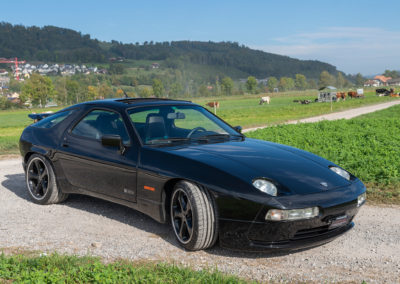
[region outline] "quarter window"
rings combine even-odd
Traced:
[[[66,111],[58,112],[43,119],[39,121],[34,124],[35,127],[44,128],[50,128],[56,125],[61,122],[70,115],[73,111],[74,110],[70,110]]]
[[[73,129],[72,134],[89,138],[100,140],[102,136],[107,135],[120,135],[125,145],[129,143],[129,137],[123,121],[121,117],[118,113],[112,111],[102,110],[93,110],[84,117]]]

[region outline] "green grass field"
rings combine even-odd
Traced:
[[[367,184],[368,192],[372,200],[379,202],[400,204],[400,105],[388,109],[365,115],[349,120],[327,121],[294,125],[281,125],[255,131],[245,134],[249,137],[266,140],[289,145],[311,152],[330,160],[348,170]]]
[[[208,102],[215,100],[220,101],[220,107],[217,111],[217,115],[232,125],[240,125],[245,128],[257,126],[277,124],[293,120],[325,114],[331,112],[331,107],[330,103],[313,103],[306,105],[302,105],[298,103],[294,103],[293,100],[298,99],[305,99],[314,100],[317,96],[317,91],[307,91],[303,92],[291,92],[280,94],[268,94],[272,97],[270,105],[258,105],[261,95],[257,96],[226,97],[220,98],[210,98],[194,99],[193,101],[204,106]],[[332,104],[333,112],[389,101],[398,99],[399,98],[382,97],[378,97],[372,92],[368,92],[364,99],[349,99]],[[209,110],[214,111],[210,107]]]
[[[288,121],[319,115],[331,112],[331,108],[330,103],[314,103],[307,105],[301,105],[292,101],[296,99],[308,99],[313,100],[317,95],[317,91],[291,91],[293,92],[268,94],[271,96],[271,105],[259,105],[259,98],[263,95],[252,95],[236,96],[212,98],[212,97],[192,99],[194,102],[204,106],[208,102],[218,100],[220,103],[220,107],[217,111],[217,115],[232,125],[240,125],[245,128],[264,125],[272,125],[282,123]],[[0,155],[14,154],[18,154],[18,143],[19,137],[25,127],[32,122],[27,116],[31,111],[40,112],[44,110],[40,109],[33,109],[31,110],[12,110],[0,111]],[[344,101],[333,103],[333,112],[394,100],[398,100],[398,98],[382,97],[377,97],[372,90],[367,92],[364,99],[348,99]],[[61,108],[45,109],[55,111]],[[214,109],[208,108],[212,111]]]
[[[236,277],[223,274],[217,271],[206,271],[208,270],[197,271],[187,268],[181,268],[176,266],[164,264],[138,263],[133,263],[121,261],[107,264],[102,263],[98,258],[88,257],[64,256],[55,254],[48,256],[25,256],[21,255],[9,256],[2,254],[0,257],[0,283],[109,283],[250,283]]]
[[[15,154],[19,153],[18,144],[19,138],[22,132],[25,127],[32,123],[32,120],[27,115],[32,112],[52,111],[56,111],[61,108],[47,108],[45,109],[39,109],[23,110],[21,109],[0,111],[0,155]]]

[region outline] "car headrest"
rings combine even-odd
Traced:
[[[145,137],[146,141],[154,139],[165,138],[166,134],[165,120],[164,119],[161,115],[155,113],[151,113],[147,115],[146,120],[146,135]]]

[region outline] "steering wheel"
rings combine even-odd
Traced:
[[[190,138],[195,132],[200,131],[204,131],[205,133],[206,129],[202,127],[197,127],[193,129],[188,133],[189,134],[185,137],[188,138]]]

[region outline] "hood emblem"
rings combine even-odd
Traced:
[[[322,182],[319,184],[325,187],[329,187],[328,186],[327,182]]]

